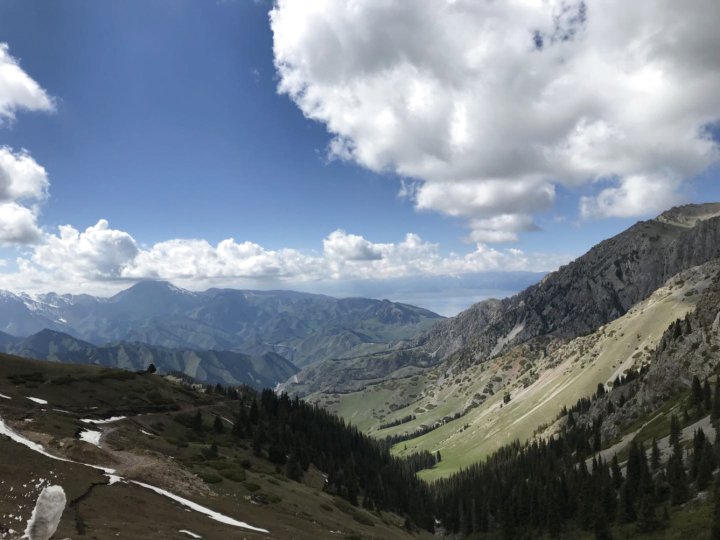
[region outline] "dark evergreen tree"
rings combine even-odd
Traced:
[[[213,424],[213,428],[215,432],[215,433],[220,434],[224,433],[224,426],[222,421],[220,417],[219,416],[215,416]]]
[[[655,506],[655,502],[651,496],[647,494],[643,494],[639,501],[637,527],[639,532],[645,533],[654,531],[660,528],[661,524],[657,517]]]
[[[695,375],[692,380],[691,387],[690,403],[692,407],[699,409],[702,407],[704,399],[703,389],[700,381],[697,375]]]
[[[672,505],[681,505],[689,499],[689,489],[687,477],[684,466],[683,459],[683,452],[679,444],[676,444],[667,464],[667,477],[670,488],[670,500]]]
[[[712,390],[708,379],[706,378],[703,385],[703,407],[704,411],[708,412],[712,411]]]
[[[196,432],[198,433],[202,433],[204,429],[203,422],[203,418],[201,413],[199,409],[198,409],[193,419],[192,425],[192,429]]]
[[[679,421],[676,415],[672,414],[670,421],[670,427],[669,444],[672,446],[678,445],[680,441],[681,429]]]
[[[660,467],[661,463],[661,454],[657,442],[656,438],[653,438],[652,442],[651,451],[651,460],[650,464],[653,471],[657,471]]]
[[[709,538],[711,540],[720,540],[720,474],[715,478],[713,494],[713,520]]]
[[[715,422],[720,419],[720,378],[718,378],[715,383],[713,395],[713,399],[711,413],[711,419]]]

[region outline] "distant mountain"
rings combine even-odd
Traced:
[[[274,387],[296,373],[299,369],[282,356],[271,352],[255,356],[229,351],[171,349],[139,343],[120,343],[98,346],[52,330],[44,330],[26,338],[18,338],[0,333],[0,351],[18,356],[58,362],[95,365],[132,370],[144,370],[152,363],[163,373],[181,372],[203,382],[239,385],[244,384],[258,388]]]
[[[0,331],[16,336],[26,337],[46,329],[64,333],[96,345],[114,342],[139,342],[172,349],[215,350],[231,350],[255,356],[271,352],[281,355],[298,365],[359,352],[384,344],[413,337],[442,318],[438,315],[425,309],[390,301],[359,298],[336,299],[328,296],[285,291],[259,291],[224,289],[212,289],[202,292],[191,292],[162,281],[143,281],[107,299],[85,295],[60,295],[53,293],[34,296],[4,292],[0,293]]]

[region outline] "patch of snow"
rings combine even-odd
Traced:
[[[237,527],[264,533],[269,533],[267,529],[258,528],[219,513],[167,491],[152,485],[137,481],[131,480],[132,483],[139,486],[171,499],[190,509],[203,514],[219,522]],[[0,417],[0,434],[7,436],[16,442],[25,446],[38,453],[55,460],[82,465],[103,471],[108,478],[111,485],[124,480],[116,474],[114,469],[94,465],[75,461],[50,454],[39,444],[29,440],[13,430]]]
[[[209,509],[198,504],[155,486],[134,480],[131,480],[132,483],[153,491],[159,494],[169,498],[197,512],[202,513],[219,522],[237,527],[264,533],[270,533],[265,529],[254,527],[244,522],[239,521]]]
[[[28,448],[49,458],[59,461],[78,464],[93,468],[101,471],[112,480],[115,470],[113,469],[94,465],[75,461],[51,454],[44,449],[41,445],[30,440],[17,433],[6,424],[2,418],[0,418],[0,434],[7,436],[12,440]]]
[[[45,405],[46,405],[49,403],[45,400],[40,398],[34,397],[28,397],[26,398],[38,404]]]
[[[86,442],[94,445],[100,447],[100,439],[103,433],[99,431],[90,430],[86,429],[81,431],[79,435],[79,439]]]
[[[149,436],[154,436],[154,434],[148,432],[142,429],[138,430],[143,434]]]
[[[106,424],[116,422],[128,418],[125,416],[114,416],[116,417],[111,417],[107,419],[80,419],[80,423],[81,422],[88,424]]]
[[[0,398],[7,399],[9,400],[12,399],[12,398],[6,395],[0,393]]]
[[[50,486],[43,489],[39,496],[35,507],[29,520],[25,531],[24,536],[30,540],[49,540],[56,531],[66,504],[66,496],[61,486]]]
[[[202,536],[187,530],[179,530],[178,532],[185,534],[193,538],[197,539],[201,539],[203,537]]]

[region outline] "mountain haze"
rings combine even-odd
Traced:
[[[12,335],[26,337],[45,329],[62,332],[96,345],[117,342],[139,342],[166,348],[202,350],[230,350],[256,356],[271,352],[281,355],[298,365],[412,337],[441,319],[439,315],[424,309],[391,301],[356,298],[337,299],[327,296],[287,291],[259,291],[224,289],[212,289],[202,292],[187,291],[161,281],[143,281],[109,298],[75,295],[42,294],[33,297],[5,292],[0,297],[0,330]]]
[[[297,367],[280,355],[270,352],[255,356],[231,351],[172,349],[135,342],[125,342],[96,346],[63,333],[48,330],[44,330],[26,338],[18,338],[5,334],[0,334],[0,351],[18,356],[66,363],[85,364],[143,372],[152,363],[163,373],[181,373],[202,382],[213,384],[246,385],[260,389],[268,387],[272,388],[286,380],[298,371]]]

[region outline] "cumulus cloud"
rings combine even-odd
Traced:
[[[30,261],[39,269],[53,273],[65,279],[103,280],[121,277],[128,266],[132,263],[140,251],[131,235],[123,231],[111,229],[107,220],[101,220],[96,224],[81,232],[69,225],[59,227],[59,235],[48,234],[41,245],[36,246]]]
[[[0,274],[0,289],[70,292],[111,292],[139,279],[167,279],[193,289],[209,286],[265,287],[269,286],[288,287],[314,283],[345,282],[352,280],[384,280],[413,277],[458,276],[492,270],[513,271],[549,271],[570,260],[568,255],[527,254],[517,249],[500,250],[479,244],[467,254],[443,254],[439,246],[411,233],[398,242],[374,243],[361,236],[338,230],[331,233],[324,239],[322,252],[286,248],[273,250],[252,242],[227,239],[214,245],[202,239],[176,239],[160,242],[148,247],[141,247],[129,233],[111,228],[106,220],[80,231],[69,225],[60,227],[57,234],[46,234],[43,243],[34,247],[30,255],[19,258],[16,262],[19,272]]]
[[[41,111],[51,111],[54,107],[54,102],[44,89],[23,70],[16,59],[10,55],[8,44],[0,42],[0,122],[14,119],[16,112],[20,110]]]
[[[489,2],[431,0],[367,2],[326,0],[313,2],[277,1],[270,14],[279,92],[287,94],[308,118],[324,123],[331,135],[328,151],[334,157],[355,162],[374,171],[390,171],[419,183],[403,185],[402,194],[412,196],[417,208],[467,218],[472,237],[489,241],[513,241],[521,231],[533,229],[531,215],[552,206],[557,184],[583,193],[581,213],[586,217],[629,216],[651,213],[675,203],[679,185],[718,160],[718,147],[705,128],[720,119],[720,38],[714,21],[720,20],[720,3],[714,0],[674,1],[568,0]],[[608,185],[594,196],[587,193],[597,181]]]
[[[342,230],[336,230],[329,235],[323,242],[324,252],[329,258],[334,259],[360,261],[377,260],[381,259],[383,255],[378,247],[360,236],[349,234]]]
[[[46,197],[49,184],[46,171],[25,151],[14,152],[8,146],[0,146],[0,244],[25,244],[40,241],[42,233],[37,223],[39,205]],[[8,45],[0,42],[0,123],[14,120],[18,110],[49,111],[54,107],[52,98],[20,67],[18,61],[10,55]]]
[[[42,233],[37,223],[39,205],[46,197],[49,184],[47,173],[26,151],[14,152],[9,148],[0,146],[0,244],[22,244],[38,242],[41,238]]]

